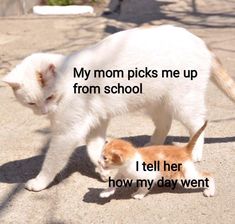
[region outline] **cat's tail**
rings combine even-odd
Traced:
[[[205,129],[207,125],[208,121],[205,121],[204,125],[200,128],[190,140],[186,146],[186,151],[190,154],[191,154],[194,147],[197,141],[197,140],[201,134]]]
[[[235,81],[231,78],[222,65],[220,61],[212,52],[213,61],[212,59],[211,79],[217,86],[220,89],[234,102],[235,102]]]

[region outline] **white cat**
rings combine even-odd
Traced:
[[[36,178],[28,181],[26,186],[29,190],[38,191],[45,189],[57,174],[66,164],[74,148],[86,142],[89,156],[96,166],[103,149],[109,119],[117,115],[142,109],[151,117],[156,127],[151,139],[151,144],[163,144],[172,123],[172,119],[176,119],[183,123],[192,137],[203,124],[205,119],[205,93],[209,77],[235,102],[235,83],[224,70],[214,55],[207,47],[203,41],[183,28],[166,25],[157,27],[142,27],[116,33],[108,37],[97,44],[64,58],[60,55],[44,54],[33,54],[26,59],[4,78],[4,81],[13,87],[14,93],[21,103],[30,107],[37,113],[48,114],[51,121],[52,137],[48,151],[41,171]],[[180,76],[180,78],[137,78],[130,81],[118,78],[92,78],[92,74],[88,80],[73,78],[73,70],[75,66],[78,70],[83,67],[87,70],[101,69],[105,70],[122,69],[126,72],[129,69],[142,68],[155,69],[159,71],[165,69],[182,71],[186,69],[197,69],[198,75],[193,81]],[[143,83],[143,94],[73,94],[73,85],[76,81],[80,86],[87,85],[111,86],[119,83],[123,85],[133,85]],[[202,133],[197,142],[192,154],[194,161],[201,161],[204,138]],[[100,175],[108,175],[104,173]]]

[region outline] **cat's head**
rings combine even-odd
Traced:
[[[27,57],[19,64],[8,74],[1,80],[8,84],[12,89],[17,100],[22,104],[27,107],[31,108],[35,114],[48,114],[53,112],[56,110],[58,97],[54,91],[53,93],[53,89],[57,73],[56,72],[57,67],[60,65],[64,57],[65,56],[58,54],[40,53],[36,53]]]
[[[126,164],[130,159],[134,157],[136,149],[135,148],[132,144],[126,141],[118,139],[113,139],[115,140],[112,140],[105,145],[101,158],[99,161],[99,164],[105,169],[110,169],[117,168]]]

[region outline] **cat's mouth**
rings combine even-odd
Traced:
[[[40,110],[33,110],[33,113],[36,115],[45,115],[43,116],[50,114],[48,112],[44,112]]]
[[[33,113],[36,115],[46,115],[41,112],[41,111],[33,110]]]

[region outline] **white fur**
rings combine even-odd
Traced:
[[[187,160],[189,161],[185,161],[182,165],[183,165],[183,169],[185,170],[184,176],[185,174],[185,179],[194,179],[198,178],[199,174],[194,164],[191,160]]]
[[[36,73],[40,72],[44,73],[48,68],[48,66],[52,64],[57,68],[62,62],[65,56],[58,54],[40,53],[36,53],[27,57],[8,74],[2,80],[10,85],[18,84],[19,88],[14,92],[16,97],[19,102],[25,106],[31,108],[35,114],[48,114],[56,111],[56,106],[44,100],[51,94],[53,86],[54,79],[51,74],[44,74],[52,77],[45,77],[51,85],[47,85],[45,88],[41,88],[36,78]],[[29,105],[29,103],[35,103],[35,105]]]
[[[38,101],[37,107],[39,111],[49,112],[52,125],[52,141],[42,169],[36,181],[42,176],[46,178],[47,182],[42,188],[35,183],[31,186],[30,181],[27,185],[28,189],[35,190],[43,190],[66,163],[68,158],[75,146],[83,144],[86,140],[88,144],[88,154],[96,165],[104,144],[108,120],[114,116],[128,112],[144,109],[150,116],[156,125],[156,129],[151,139],[151,144],[162,144],[171,126],[172,119],[176,119],[183,123],[188,130],[191,136],[203,125],[206,111],[204,96],[210,73],[212,58],[211,54],[202,40],[184,29],[166,25],[152,28],[138,28],[120,32],[112,35],[97,44],[65,58],[57,70],[57,75],[53,85],[49,86],[44,94],[35,81],[35,71],[37,66],[28,59],[17,67],[17,76],[12,73],[4,79],[23,83],[22,88],[15,92],[17,98],[24,103],[33,100]],[[183,77],[163,79],[159,77],[155,79],[137,78],[130,81],[123,79],[112,79],[108,78],[100,79],[89,78],[86,82],[83,78],[73,79],[73,67],[89,69],[111,69],[123,69],[123,70],[148,67],[160,71],[164,69],[178,70],[181,72],[185,69],[196,69],[199,76],[192,81]],[[89,95],[83,94],[77,95],[73,93],[73,85],[75,81],[82,85],[93,85],[97,83],[102,88],[107,85],[111,86],[119,82],[123,85],[133,85],[143,83],[143,94],[104,95],[106,94]],[[45,109],[46,105],[44,101],[50,92],[59,93],[62,97],[59,103]],[[195,161],[201,159],[203,144],[203,135],[201,135],[194,149],[193,156]],[[41,66],[47,66],[51,59],[45,54],[36,58]]]
[[[215,182],[213,178],[211,178],[213,177],[209,178],[209,188],[206,188],[203,193],[205,195],[203,196],[209,197],[213,197],[215,194]]]
[[[209,180],[209,187],[205,189],[203,193],[205,197],[210,197],[214,196],[215,192],[215,185],[214,178],[209,176],[204,177],[201,173],[196,170],[195,164],[191,161],[187,161],[183,163],[183,167],[185,171],[185,179],[198,179],[205,178],[207,177]]]

